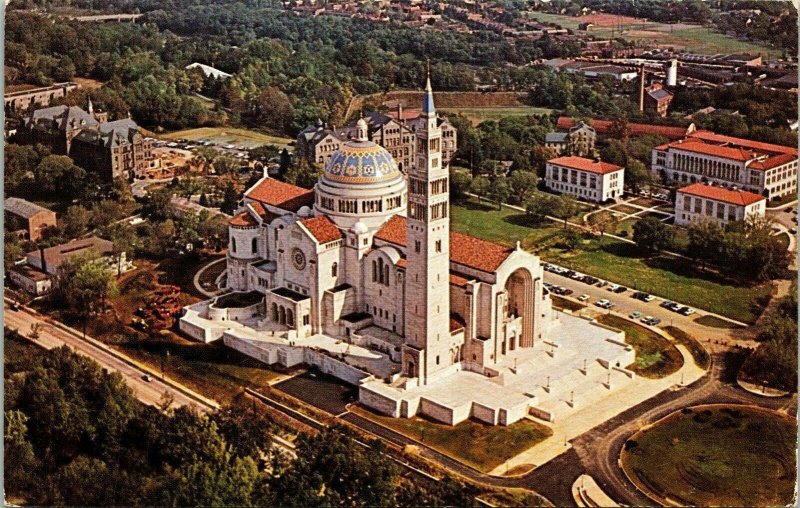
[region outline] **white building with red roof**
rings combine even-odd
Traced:
[[[624,168],[616,165],[597,160],[574,156],[565,156],[549,160],[546,164],[545,171],[545,184],[552,191],[570,195],[576,198],[601,203],[621,196],[624,188]]]
[[[655,147],[652,152],[652,172],[662,176],[667,183],[678,185],[693,183],[706,183],[736,189],[741,189],[773,199],[797,193],[798,152],[796,148],[721,135],[702,130],[693,132],[684,139]]]
[[[581,340],[597,336],[597,347],[579,355],[563,355],[563,360],[578,362],[563,373],[577,372],[579,362],[599,360],[599,365],[630,365],[634,352],[619,341],[619,334],[573,316],[557,319],[544,285],[540,258],[521,248],[501,245],[449,230],[449,175],[443,153],[445,140],[435,112],[432,92],[428,84],[420,115],[425,122],[416,129],[415,165],[404,176],[388,151],[368,138],[366,121],[358,121],[355,137],[332,154],[313,191],[265,177],[246,191],[240,210],[229,222],[229,246],[227,256],[227,295],[187,307],[180,323],[181,331],[201,341],[223,340],[225,344],[267,363],[290,367],[300,364],[312,365],[359,387],[360,402],[387,415],[409,417],[419,413],[452,425],[472,416],[493,424],[509,424],[526,416],[537,400],[532,388],[545,382],[532,379],[545,371],[532,364],[556,370],[545,350],[560,345],[558,329],[565,340],[575,340],[575,330],[584,329]]]
[[[677,189],[675,207],[675,224],[685,226],[696,220],[713,220],[723,226],[729,222],[740,221],[755,217],[765,217],[767,199],[761,195],[741,190],[736,190],[703,184],[697,183]]]

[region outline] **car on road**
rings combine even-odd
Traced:
[[[695,310],[687,306],[683,306],[680,310],[678,310],[679,313],[685,316],[687,316],[691,315],[695,313]]]
[[[151,382],[152,380],[151,376],[148,374],[144,374],[141,379],[147,382]]]
[[[584,302],[589,300],[590,299],[590,295],[586,294],[583,294],[577,298],[579,301]]]
[[[633,311],[629,316],[629,318],[635,320],[641,317],[642,316],[642,312],[638,311]]]
[[[596,307],[597,306],[605,309],[609,309],[615,306],[616,305],[612,302],[606,299],[602,299],[595,302]]]
[[[652,316],[647,316],[641,319],[642,324],[643,323],[650,326],[654,326],[660,323],[661,321],[660,319]]]

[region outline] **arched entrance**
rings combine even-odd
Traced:
[[[506,281],[505,285],[505,289],[508,296],[507,317],[513,319],[518,317],[522,317],[522,332],[518,339],[518,347],[532,347],[534,339],[534,291],[533,278],[529,270],[523,268],[519,268],[510,275]]]

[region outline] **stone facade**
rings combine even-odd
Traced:
[[[724,226],[730,222],[765,216],[766,208],[766,198],[760,195],[740,190],[733,190],[696,183],[679,189],[676,194],[675,211],[675,224],[685,226],[696,220],[712,220]]]
[[[35,204],[19,198],[11,197],[5,200],[6,224],[6,229],[17,232],[20,237],[34,242],[40,239],[45,228],[57,225],[57,220],[55,212]]]
[[[109,182],[116,178],[131,179],[135,176],[143,176],[153,158],[152,143],[140,133],[137,124],[130,118],[108,122],[106,113],[95,113],[90,101],[86,110],[73,106],[59,106],[36,110],[25,117],[22,128],[17,131],[17,141],[24,144],[42,143],[50,147],[53,153],[70,156],[79,165],[90,172],[96,172],[103,181]]]
[[[55,84],[45,87],[37,87],[28,89],[9,92],[5,93],[4,98],[4,106],[6,114],[18,112],[26,112],[32,107],[48,107],[53,100],[64,97],[70,92],[80,87],[79,83],[69,82],[64,82]]]
[[[705,183],[733,189],[741,189],[773,199],[796,193],[797,189],[798,150],[796,148],[753,141],[745,139],[719,135],[709,131],[695,131],[682,140],[658,146],[652,150],[652,172],[662,176],[667,183],[678,185],[694,183]]]
[[[410,417],[419,411],[453,424],[476,413],[497,424],[512,423],[526,414],[529,399],[520,395],[507,408],[482,410],[471,404],[450,407],[430,397],[413,396],[404,401],[399,394],[432,385],[462,370],[486,377],[497,376],[497,365],[511,362],[511,357],[540,343],[552,323],[551,303],[542,285],[542,268],[538,257],[519,248],[511,248],[449,231],[449,178],[444,147],[448,139],[434,108],[432,91],[428,85],[420,119],[414,131],[414,158],[406,176],[388,151],[370,139],[367,118],[357,121],[352,138],[328,156],[328,163],[313,192],[266,177],[247,190],[238,213],[229,221],[227,286],[235,292],[264,294],[263,314],[231,318],[246,324],[226,328],[231,312],[221,314],[208,302],[188,308],[180,327],[191,336],[204,341],[224,339],[226,344],[271,363],[307,362],[352,375],[333,351],[325,362],[307,352],[344,347],[365,377],[359,381],[362,402],[380,411]]]
[[[594,152],[597,135],[595,129],[583,122],[579,123],[569,128],[568,132],[552,132],[547,134],[545,140],[545,146],[551,149],[557,155],[591,156]]]
[[[401,172],[407,172],[415,158],[416,139],[415,130],[424,123],[421,117],[406,119],[399,108],[396,118],[379,112],[367,112],[363,117],[367,125],[367,138],[387,150],[395,161]],[[357,134],[356,121],[338,129],[334,126],[329,128],[319,120],[316,126],[307,126],[297,137],[297,153],[310,161],[326,167],[333,154]],[[445,117],[437,117],[437,125],[442,131],[442,147],[444,163],[446,167],[457,149],[457,132]]]
[[[545,174],[545,184],[551,190],[585,200],[601,203],[621,196],[624,188],[624,168],[608,163],[580,157],[571,156],[552,159],[546,163]]]

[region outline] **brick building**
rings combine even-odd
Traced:
[[[696,183],[679,189],[676,194],[675,211],[675,224],[685,226],[694,221],[706,218],[718,222],[722,227],[730,222],[743,220],[753,217],[764,217],[766,209],[766,197],[746,191],[729,189]]]
[[[10,197],[5,200],[5,212],[6,230],[16,232],[21,238],[35,242],[41,238],[43,230],[48,227],[57,225],[57,221],[55,212],[20,198]]]
[[[32,107],[48,107],[53,100],[64,97],[70,92],[80,87],[79,83],[69,82],[63,82],[44,87],[33,87],[14,90],[10,87],[12,90],[4,94],[4,106],[6,115],[17,112],[26,112]]]
[[[551,190],[589,201],[598,202],[604,202],[621,196],[623,192],[624,180],[624,168],[616,165],[596,160],[573,156],[567,156],[549,160],[546,164],[545,171],[545,184]]]

